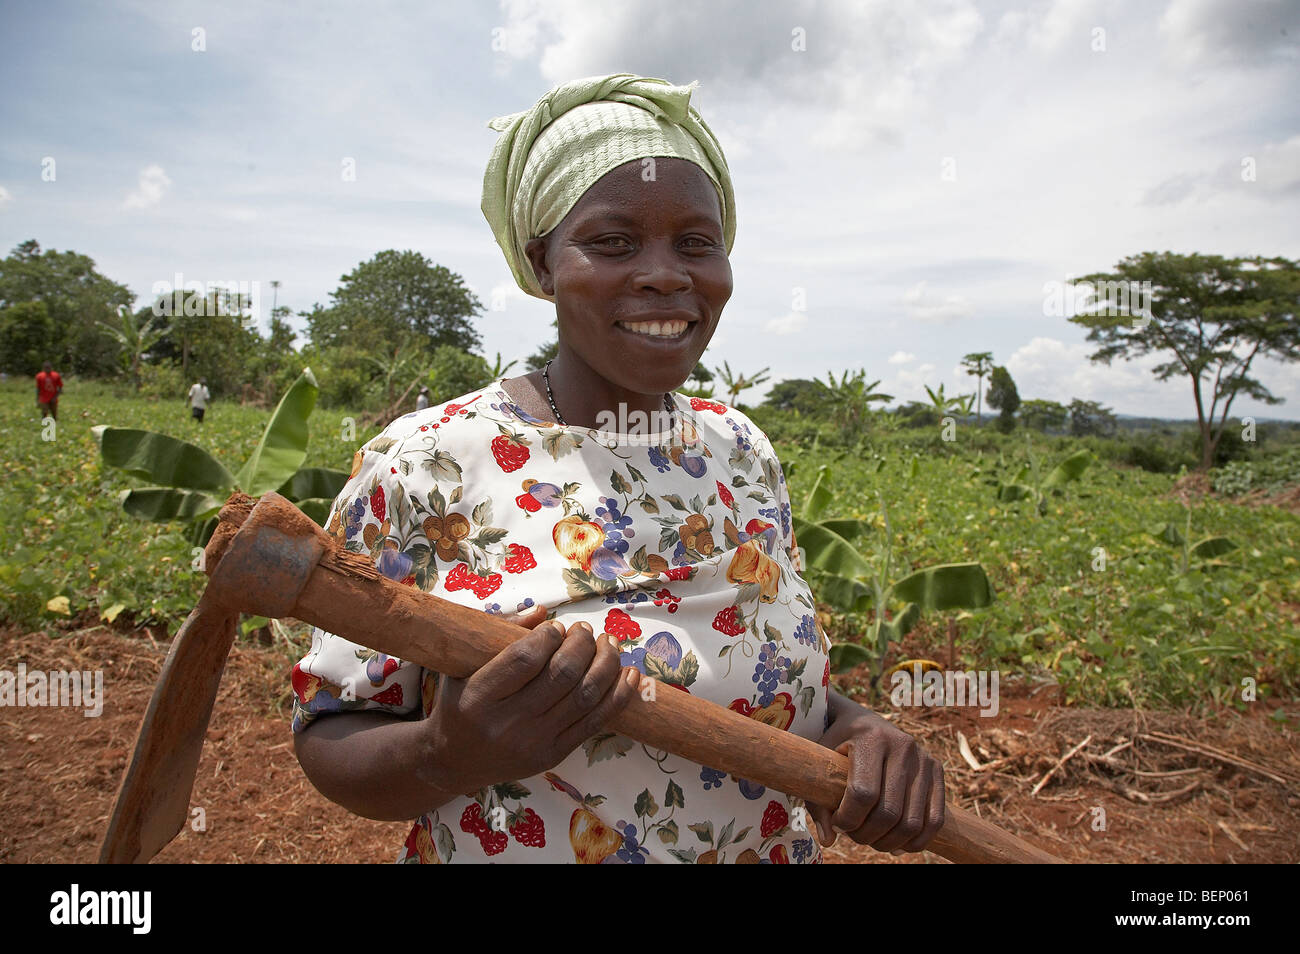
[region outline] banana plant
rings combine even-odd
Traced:
[[[900,579],[890,582],[894,572],[893,536],[885,501],[880,502],[885,534],[868,557],[857,546],[874,528],[874,523],[859,519],[821,519],[834,497],[829,485],[828,468],[823,465],[798,514],[793,515],[795,534],[802,551],[804,569],[818,571],[819,598],[842,612],[860,613],[873,607],[873,619],[862,642],[833,643],[830,654],[831,672],[843,672],[865,662],[875,661],[877,683],[881,676],[890,641],[900,641],[909,633],[925,611],[972,610],[990,606],[995,596],[984,568],[978,562],[936,565],[909,572]],[[886,619],[888,607],[902,603],[898,610]]]
[[[1036,511],[1040,516],[1045,514],[1047,509],[1047,492],[1055,490],[1068,483],[1078,481],[1092,462],[1092,453],[1086,449],[1079,450],[1065,458],[1044,477],[1040,479],[1037,460],[1031,449],[1028,449],[1028,461],[1010,481],[999,486],[997,500],[1005,503],[1028,499],[1034,503]]]
[[[1186,575],[1194,562],[1207,566],[1221,566],[1227,563],[1217,558],[1240,548],[1237,543],[1224,536],[1208,536],[1192,545],[1191,514],[1190,508],[1185,508],[1186,512],[1184,526],[1182,531],[1171,522],[1166,523],[1162,528],[1149,532],[1158,540],[1181,549],[1180,575]]]
[[[273,489],[283,495],[319,523],[326,521],[332,502],[348,480],[348,473],[325,468],[303,468],[308,438],[308,418],[317,400],[318,386],[310,368],[305,368],[281,399],[251,456],[235,474],[220,461],[194,444],[156,432],[99,425],[91,428],[98,442],[103,463],[159,485],[124,491],[121,497],[123,509],[131,515],[158,522],[180,520],[191,524],[191,541],[204,546],[216,525],[216,514],[231,492],[238,489],[256,498]]]
[[[975,401],[975,394],[965,394],[953,396],[946,395],[944,383],[940,383],[937,391],[933,390],[927,385],[923,385],[930,399],[932,410],[942,417],[954,412],[964,418],[969,415],[970,410]]]
[[[140,371],[142,355],[150,350],[162,337],[166,332],[166,328],[158,320],[158,316],[151,316],[143,325],[139,324],[136,316],[125,306],[119,306],[118,311],[119,326],[102,321],[95,322],[101,329],[115,338],[123,351],[123,357],[129,360],[131,377],[136,391],[140,390],[141,384]]]

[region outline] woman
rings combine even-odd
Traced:
[[[483,210],[521,288],[556,305],[560,349],[546,368],[400,418],[358,452],[327,527],[351,549],[368,551],[384,574],[457,602],[508,616],[533,631],[466,680],[444,678],[317,630],[311,652],[294,668],[296,749],[305,772],[325,795],[367,818],[416,820],[401,861],[694,862],[808,863],[823,860],[811,824],[829,846],[838,830],[882,850],[919,851],[943,824],[942,767],[890,723],[829,689],[828,641],[816,620],[812,595],[801,577],[784,474],[767,438],[744,414],[717,403],[675,396],[709,343],[733,288],[728,256],[735,234],[734,198],[723,151],[688,100],[692,88],[618,73],[558,86],[530,110],[492,121],[501,134],[485,175]],[[666,684],[850,754],[852,781],[840,805],[816,806],[613,734],[605,726],[636,695]]]

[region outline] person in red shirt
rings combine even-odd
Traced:
[[[37,391],[37,398],[38,408],[41,412],[42,419],[47,415],[57,420],[57,408],[58,398],[63,386],[62,378],[52,367],[51,363],[47,361],[43,366],[43,371],[35,376]]]

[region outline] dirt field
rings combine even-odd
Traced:
[[[1055,707],[1046,692],[1003,687],[1001,712],[985,719],[974,709],[916,709],[895,718],[944,759],[950,799],[1072,862],[1300,862],[1300,707],[1289,707],[1285,724],[1267,717],[1275,705],[1204,721],[1180,714]],[[98,627],[66,633],[3,631],[4,669],[103,669],[107,699],[102,717],[89,718],[72,708],[0,708],[0,862],[91,862],[96,858],[110,808],[167,647],[145,632],[127,634]],[[323,799],[308,783],[293,755],[288,725],[288,657],[284,650],[242,645],[230,657],[191,801],[204,809],[206,831],[185,830],[157,859],[170,862],[391,862],[406,836],[407,824],[364,820]],[[841,838],[826,854],[829,863],[947,863],[930,853],[894,858]],[[959,751],[959,735],[966,739],[975,770]],[[1062,758],[1087,739],[1087,744],[1058,766]]]

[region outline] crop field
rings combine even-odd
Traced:
[[[1032,459],[1044,471],[1079,448],[1071,438],[996,434],[990,429],[946,441],[908,434],[885,434],[863,452],[777,441],[796,511],[823,464],[828,465],[829,516],[862,519],[872,528],[858,546],[869,558],[891,530],[894,574],[935,564],[979,562],[993,584],[995,599],[985,610],[926,616],[887,660],[939,658],[972,669],[999,669],[1005,677],[1058,685],[1066,702],[1111,707],[1242,707],[1242,680],[1253,680],[1260,704],[1294,693],[1300,664],[1300,515],[1278,507],[1241,505],[1207,494],[1175,492],[1176,477],[1094,462],[1079,479],[1045,495],[1042,511],[1031,500],[999,501],[997,489]],[[149,401],[97,382],[71,386],[63,400],[56,434],[44,433],[24,383],[8,382],[0,392],[0,439],[6,448],[1,476],[8,504],[0,513],[0,528],[8,544],[0,560],[0,617],[24,627],[82,628],[102,622],[174,630],[200,595],[205,577],[192,566],[194,548],[181,523],[153,524],[124,514],[118,495],[141,482],[102,465],[91,427],[98,424],[154,430],[193,442],[234,468],[253,451],[270,412],[218,402],[201,426],[190,419],[183,402]],[[358,431],[344,411],[317,409],[311,413],[307,465],[347,470],[353,451],[381,428]],[[844,614],[824,605],[822,619],[834,640],[852,642],[865,631],[871,611]],[[1236,548],[1209,559],[1185,558],[1184,547],[1161,538],[1171,527],[1193,544],[1207,537],[1226,537]],[[951,632],[956,659],[946,660]]]

